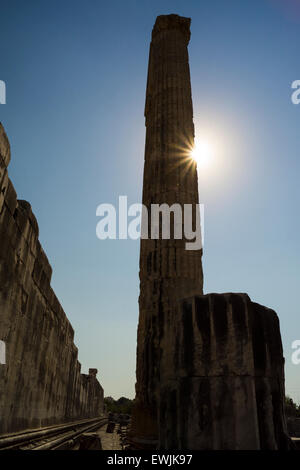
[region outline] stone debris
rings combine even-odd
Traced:
[[[80,436],[80,439],[79,446],[78,450],[103,450],[100,436],[95,432],[91,433],[85,433]]]

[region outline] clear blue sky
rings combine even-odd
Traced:
[[[204,256],[205,292],[247,292],[253,300],[275,309],[280,317],[286,364],[287,392],[300,401],[299,367],[291,364],[291,341],[300,338],[299,303],[299,169],[300,107],[291,103],[291,82],[300,78],[299,55],[300,10],[291,0],[198,0],[166,1],[36,0],[2,0],[0,15],[0,78],[7,84],[7,105],[0,105],[0,116],[11,142],[12,156],[9,173],[20,198],[30,201],[39,223],[41,241],[53,267],[53,286],[75,330],[75,339],[84,373],[90,367],[97,367],[106,395],[134,397],[136,332],[138,316],[138,276],[139,240],[101,241],[96,238],[96,207],[101,203],[116,203],[119,195],[128,195],[129,203],[141,202],[144,142],[145,131],[143,118],[148,55],[151,30],[157,15],[175,13],[192,18],[192,34],[189,49],[196,132],[211,136],[219,145],[213,166],[200,174],[200,201],[205,204],[205,239]]]

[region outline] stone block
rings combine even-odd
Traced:
[[[8,184],[7,189],[5,195],[5,203],[8,208],[8,209],[13,216],[14,214],[14,212],[17,206],[17,195],[14,187],[10,179],[8,179]]]
[[[183,301],[178,312],[174,311],[172,337],[171,341],[166,334],[161,340],[159,403],[159,445],[161,449],[222,450],[287,449],[291,448],[291,442],[288,437],[284,409],[284,362],[278,317],[274,311],[251,301],[247,294],[235,294],[229,293],[198,296]]]

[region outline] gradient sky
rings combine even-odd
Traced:
[[[300,78],[299,57],[300,8],[294,0],[226,0],[139,1],[61,0],[0,0],[0,77],[7,85],[7,105],[0,105],[0,118],[11,141],[12,155],[9,173],[19,197],[30,202],[39,222],[41,242],[53,268],[52,285],[75,330],[75,338],[83,373],[90,367],[97,367],[105,395],[134,397],[135,358],[139,287],[138,280],[139,240],[97,240],[96,235],[96,207],[101,203],[117,203],[119,195],[127,195],[129,204],[141,201],[145,128],[143,117],[149,46],[152,28],[157,15],[175,13],[192,18],[189,50],[196,134],[212,141],[215,147],[214,163],[199,174],[200,202],[205,203],[205,235],[204,258],[205,292],[247,292],[253,300],[275,309],[280,319],[286,365],[286,392],[300,402],[299,366],[291,364],[291,342],[300,338],[299,303],[299,204],[300,200],[299,171],[300,106],[291,103],[291,82]]]

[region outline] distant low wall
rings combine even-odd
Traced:
[[[287,420],[288,434],[292,437],[300,438],[300,418],[288,417]]]
[[[80,418],[95,417],[103,413],[103,390],[96,377],[96,369],[91,369],[89,375],[80,374],[81,366],[77,359],[78,350],[74,344],[74,331],[50,285],[52,269],[38,239],[39,233],[38,224],[28,202],[17,199],[16,192],[8,176],[7,167],[10,160],[10,146],[2,125],[0,123],[0,340],[4,341],[6,346],[6,365],[0,364],[0,434],[44,425],[60,423]]]

